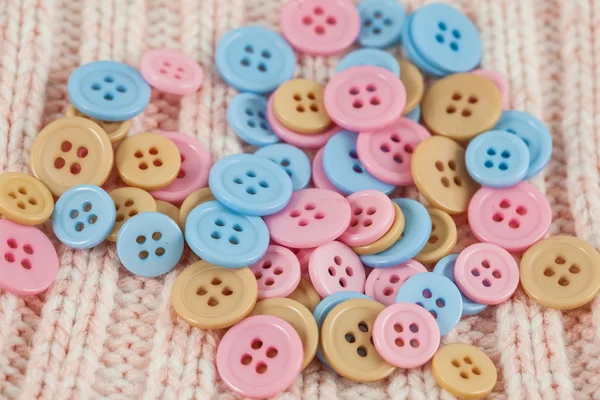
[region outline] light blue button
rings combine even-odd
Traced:
[[[400,42],[402,29],[405,20],[406,14],[404,7],[396,1],[392,0],[363,0],[357,6],[361,21],[361,26],[358,38],[358,42],[365,47],[371,47],[382,48],[391,46]]]
[[[266,118],[268,100],[262,96],[250,93],[240,93],[234,97],[227,110],[227,120],[233,131],[244,141],[257,147],[261,147],[276,143],[280,141],[278,137],[272,130]]]
[[[52,226],[55,234],[60,241],[69,247],[77,249],[89,249],[103,242],[112,230],[115,222],[116,212],[113,200],[101,187],[85,184],[69,188],[56,202],[52,216]]]
[[[257,156],[267,158],[279,165],[287,174],[291,178],[293,190],[299,190],[307,187],[311,177],[311,164],[309,159],[303,151],[293,145],[287,144],[274,144],[260,149],[254,153]]]
[[[371,255],[361,255],[360,258],[365,265],[376,268],[383,268],[395,266],[403,263],[412,258],[421,251],[427,242],[431,233],[432,226],[432,222],[429,214],[423,205],[414,200],[401,198],[391,199],[400,207],[405,219],[405,226],[401,238],[389,248],[382,252]]]
[[[122,121],[130,119],[141,113],[148,105],[151,93],[150,87],[137,70],[123,63],[111,61],[97,61],[80,66],[71,73],[68,82],[68,92],[69,98],[74,107],[85,115],[104,121]]]
[[[366,48],[353,51],[346,55],[338,64],[336,70],[337,73],[349,68],[357,66],[375,66],[383,68],[393,73],[400,78],[400,68],[398,62],[392,55],[385,51],[377,49]]]
[[[421,115],[421,110],[420,105],[417,105],[412,111],[405,116],[405,117],[410,119],[418,123],[419,123]]]
[[[278,34],[266,28],[258,26],[246,26],[227,32],[217,44],[215,59],[218,72],[227,83],[242,92],[247,91],[262,94],[272,92],[284,82],[292,78],[296,64],[296,57],[288,43]]]
[[[448,73],[432,65],[422,57],[418,51],[414,46],[410,32],[410,27],[412,23],[414,13],[408,16],[403,28],[402,36],[402,40],[403,46],[406,51],[409,58],[419,69],[428,74],[432,76],[438,77],[442,77],[447,75]]]
[[[461,294],[456,285],[449,279],[441,274],[430,272],[425,272],[411,276],[401,285],[398,291],[396,299],[397,303],[404,302],[413,303],[423,307],[433,315],[440,329],[440,334],[444,335],[454,328],[461,318],[463,304]]]
[[[524,179],[529,166],[530,156],[528,148],[520,138],[505,131],[489,131],[475,137],[468,145],[465,156],[466,167],[471,177],[482,185],[494,188],[501,188],[513,186]]]
[[[118,233],[116,245],[118,257],[123,265],[133,274],[144,277],[155,277],[165,274],[175,267],[181,258],[184,245],[184,239],[180,229],[176,222],[164,214],[156,212],[145,212],[131,218],[125,222]]]
[[[238,213],[255,216],[261,216],[273,214],[284,208],[289,201],[292,193],[292,182],[290,178],[282,168],[273,168],[272,161],[256,155],[246,154],[237,154],[222,158],[213,165],[209,175],[209,186],[215,198],[227,207]]]
[[[185,227],[185,237],[188,244],[194,253],[206,261],[215,265],[228,268],[240,268],[249,266],[260,260],[266,252],[270,240],[268,228],[260,217],[247,216],[238,214],[228,209],[217,201],[211,201],[202,204],[193,209],[186,220]]]

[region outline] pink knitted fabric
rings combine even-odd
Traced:
[[[177,318],[170,305],[170,291],[178,271],[195,260],[192,254],[168,275],[151,280],[133,276],[120,266],[113,243],[105,243],[90,251],[75,251],[58,244],[47,224],[43,228],[57,245],[61,266],[57,280],[44,294],[23,298],[0,291],[0,399],[236,399],[219,379],[215,366],[215,352],[222,332],[193,329]],[[120,60],[136,67],[144,50],[163,47],[181,50],[199,62],[207,74],[200,92],[180,97],[154,92],[148,109],[134,121],[132,132],[155,130],[177,130],[193,135],[206,142],[215,159],[245,150],[226,122],[226,106],[236,93],[218,77],[213,61],[216,43],[229,30],[251,22],[278,30],[280,0],[0,0],[0,171],[29,171],[28,156],[32,141],[44,125],[64,115],[68,103],[66,83],[71,72],[81,64],[100,59]],[[511,108],[530,112],[546,122],[554,138],[554,152],[548,168],[532,181],[548,195],[553,209],[552,235],[576,235],[598,247],[600,243],[600,63],[600,1],[594,0],[457,0],[448,2],[465,12],[480,28],[484,45],[483,67],[498,71],[508,78]],[[445,343],[460,341],[478,346],[488,354],[497,366],[499,379],[490,399],[600,399],[600,298],[577,310],[562,312],[538,307],[519,288],[512,300],[478,315],[464,318],[454,330],[441,339]],[[357,384],[342,378],[315,361],[300,375],[281,399],[449,399],[453,397],[437,385],[428,366],[395,372],[389,379],[373,384]],[[297,75],[324,83],[333,73],[339,57],[324,58],[298,55]],[[474,241],[464,220],[460,227],[459,250]],[[422,0],[402,0],[409,12],[423,4]],[[398,194],[417,199],[416,189],[409,188]],[[117,184],[114,173],[108,184]]]

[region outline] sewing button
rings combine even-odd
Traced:
[[[212,194],[209,188],[202,188],[195,191],[188,195],[181,205],[180,209],[179,218],[179,224],[181,227],[185,227],[185,223],[190,212],[197,206],[206,202],[216,200]]]
[[[413,121],[418,123],[420,122],[421,114],[421,109],[419,105],[418,105],[412,111],[405,115],[405,117]]]
[[[452,251],[457,241],[457,228],[453,219],[446,212],[436,209],[430,208],[428,211],[432,221],[432,230],[429,238],[425,246],[414,258],[421,263],[430,264],[435,263]]]
[[[309,260],[309,272],[311,281],[313,285],[322,298],[343,291],[347,291],[364,292],[364,288],[366,277],[365,269],[359,258],[350,247],[338,241],[334,241],[317,247],[312,253]]]
[[[333,123],[327,114],[323,101],[324,87],[317,82],[305,79],[293,79],[282,84],[273,94],[274,101],[273,108],[276,116],[283,126],[297,133],[312,134],[323,132]]]
[[[125,138],[129,132],[131,125],[131,120],[121,121],[105,121],[90,117],[82,113],[78,110],[71,104],[69,104],[66,112],[65,116],[70,117],[72,116],[77,117],[81,117],[89,119],[99,125],[104,131],[107,135],[111,143],[115,144],[119,142]]]
[[[249,267],[253,273],[258,283],[258,299],[278,297],[285,297],[291,294],[295,290],[299,283],[301,275],[300,266],[298,259],[291,250],[277,245],[269,245],[265,255],[256,263]]]
[[[336,192],[340,194],[343,193],[337,189],[331,182],[325,173],[323,165],[323,159],[324,147],[319,149],[314,158],[312,164],[312,181],[315,187],[320,189],[324,189]]]
[[[361,21],[361,27],[358,37],[358,41],[361,46],[381,48],[392,46],[400,42],[403,24],[407,13],[401,4],[394,1],[384,0],[362,0],[357,6]]]
[[[5,172],[0,175],[0,215],[6,218],[23,225],[35,225],[43,223],[49,219],[54,209],[54,198],[46,186],[37,179],[28,175],[18,172]]]
[[[422,74],[416,66],[409,61],[400,59],[398,59],[397,62],[400,69],[400,78],[405,88],[406,94],[406,103],[403,115],[407,116],[417,108],[423,96],[424,90],[424,79]]]
[[[160,200],[155,200],[157,209],[156,211],[165,215],[174,220],[178,225],[183,232],[183,225],[180,224],[180,212],[178,208],[174,205],[168,202]]]
[[[391,202],[395,210],[395,216],[391,227],[384,236],[372,243],[362,246],[354,246],[353,249],[358,255],[367,255],[379,253],[389,248],[398,241],[404,229],[405,221],[403,213],[397,203]]]
[[[365,294],[374,299],[387,306],[391,305],[395,303],[398,290],[405,281],[412,276],[419,273],[427,272],[427,269],[419,262],[411,259],[400,265],[387,268],[379,268],[372,270],[367,279],[365,286]]]
[[[291,179],[293,190],[299,190],[307,187],[311,177],[311,164],[306,154],[301,150],[294,146],[287,144],[275,144],[263,147],[254,153],[257,156],[269,159],[281,167]]]
[[[421,70],[429,75],[436,77],[442,77],[448,74],[447,71],[442,70],[423,58],[413,43],[411,35],[411,26],[414,19],[414,11],[412,14],[408,15],[402,29],[402,45],[410,60]]]
[[[319,295],[314,288],[309,280],[303,277],[301,277],[298,287],[286,298],[288,298],[296,301],[303,305],[312,312],[321,300]]]
[[[498,71],[483,69],[477,69],[470,72],[473,74],[478,75],[487,79],[494,83],[500,92],[502,100],[502,108],[506,111],[509,107],[509,92],[508,85],[504,76],[497,72]]]
[[[188,56],[180,52],[167,49],[155,49],[145,52],[140,61],[140,72],[144,79],[152,86],[164,92],[173,94],[182,95],[195,92],[200,88],[203,80],[203,70],[197,63]]]
[[[116,242],[118,233],[124,223],[128,221],[131,217],[144,212],[154,212],[157,210],[155,201],[149,193],[141,189],[135,188],[126,187],[112,190],[109,194],[115,204],[116,214],[115,223],[111,232],[108,236],[106,240]]]
[[[393,204],[387,196],[381,192],[374,190],[366,190],[357,192],[347,197],[347,200],[350,204],[352,212],[352,218],[349,226],[346,230],[339,238],[339,240],[349,246],[362,246],[373,243],[383,237],[390,229],[394,221],[396,212]]]
[[[357,66],[374,66],[386,69],[398,77],[400,76],[400,66],[394,57],[389,53],[382,50],[371,48],[364,48],[353,51],[349,53],[341,59],[336,68],[336,73],[339,73],[349,68]]]
[[[258,95],[251,93],[239,93],[232,100],[227,109],[227,120],[229,125],[239,138],[255,147],[261,147],[279,142],[279,138],[273,131],[267,119],[267,104],[268,100],[263,96]]]
[[[302,271],[308,274],[308,264],[310,257],[312,253],[315,249],[307,248],[305,249],[290,249],[296,256],[297,257],[300,264],[301,271]]]

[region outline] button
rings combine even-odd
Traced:
[[[457,228],[453,219],[445,212],[431,207],[428,211],[432,221],[432,230],[429,239],[422,250],[415,256],[415,260],[427,264],[435,263],[448,254],[453,250],[457,242]]]
[[[50,218],[54,208],[54,198],[46,186],[34,177],[18,172],[5,172],[0,175],[0,214],[6,218],[23,225],[33,225],[42,224]]]
[[[353,291],[362,293],[364,290],[366,275],[364,267],[359,258],[349,246],[337,241],[333,241],[316,248],[311,255],[309,262],[309,274],[313,285],[322,298],[343,291]]]
[[[18,295],[33,295],[43,292],[54,282],[58,273],[59,265],[57,253],[51,242],[44,233],[35,227],[20,225],[6,219],[0,219],[0,250],[2,254],[0,261],[0,289]]]
[[[415,122],[419,123],[421,118],[421,109],[419,105],[416,105],[418,106],[409,113],[405,115],[405,117],[414,121]]]
[[[250,93],[239,93],[232,100],[227,109],[227,120],[229,125],[239,138],[252,145],[258,147],[262,147],[279,142],[279,138],[273,131],[267,119],[267,106],[268,100],[263,96]]]
[[[509,92],[508,88],[508,84],[505,77],[501,74],[496,71],[492,70],[482,69],[477,69],[470,72],[473,74],[478,75],[487,79],[493,82],[501,93],[502,103],[502,107],[505,111],[509,108],[510,104]]]
[[[347,69],[337,74],[330,80],[325,89],[325,106],[330,117],[338,125],[348,130],[359,132],[382,129],[390,125],[400,117],[405,106],[406,94],[402,83],[397,76],[385,69],[372,66],[360,66]]]
[[[465,149],[451,139],[435,136],[422,141],[414,151],[411,161],[411,171],[414,182],[419,191],[432,206],[440,209],[451,215],[466,213],[470,200],[480,186],[468,174],[465,163]]]
[[[111,232],[108,236],[106,240],[116,242],[118,233],[124,223],[128,221],[131,217],[144,212],[154,212],[157,210],[155,201],[149,193],[141,189],[126,187],[112,190],[109,194],[115,204],[116,212],[116,216],[115,223]]]
[[[360,19],[354,4],[348,0],[288,0],[282,8],[280,18],[280,26],[284,37],[298,51],[312,55],[329,55],[338,53],[350,47],[358,37],[360,26]]]
[[[93,118],[86,115],[77,110],[73,105],[69,104],[66,112],[65,116],[69,117],[73,116],[77,117],[81,117],[89,119],[99,125],[104,131],[107,135],[111,143],[115,144],[119,142],[125,138],[129,132],[131,125],[131,120],[121,121],[105,121]]]
[[[388,47],[399,43],[401,38],[402,29],[406,15],[406,11],[402,5],[394,1],[384,0],[362,0],[357,6],[361,21],[361,26],[358,41],[361,46],[381,48]]]
[[[295,290],[299,283],[301,275],[300,266],[298,259],[291,250],[277,245],[269,245],[266,253],[259,261],[249,267],[254,274],[258,284],[258,299],[278,297],[285,297],[291,294]]]
[[[157,209],[156,211],[165,215],[174,220],[178,225],[183,232],[183,225],[179,224],[180,219],[179,217],[180,213],[179,209],[174,205],[170,203],[160,200],[156,200],[156,205]]]
[[[412,276],[419,273],[428,271],[421,263],[411,259],[400,265],[387,268],[379,268],[372,270],[367,279],[365,287],[365,294],[374,299],[387,306],[395,304],[398,290],[405,281]]]
[[[52,122],[42,129],[33,142],[30,154],[30,165],[33,173],[50,191],[57,198],[70,188],[85,183],[100,186],[106,181],[113,165],[113,153],[112,146],[107,136],[98,125],[88,119],[75,117],[64,117]]]
[[[287,298],[297,301],[303,305],[312,312],[321,300],[319,295],[314,288],[309,280],[301,276],[300,282],[297,288]]]
[[[495,244],[509,251],[518,251],[526,249],[543,238],[548,231],[552,218],[552,211],[547,199],[536,187],[526,182],[522,182],[513,187],[500,189],[482,188],[474,195],[469,206],[468,219],[473,234],[482,242],[487,242]]]
[[[314,158],[312,164],[312,182],[316,188],[329,190],[337,193],[342,194],[331,182],[325,173],[323,166],[323,159],[324,147],[319,149]]]
[[[394,221],[396,214],[395,208],[389,198],[381,192],[373,190],[360,191],[348,196],[347,200],[350,204],[352,213],[352,218],[349,226],[339,239],[342,242],[350,246],[362,246],[370,244],[376,241],[385,235],[391,227]]]
[[[270,233],[272,240],[284,246],[294,248],[314,248],[334,240],[340,236],[349,225],[351,214],[350,206],[347,200],[337,193],[322,189],[302,189],[293,193],[287,206],[281,212],[264,218]]]
[[[183,202],[180,208],[179,221],[179,226],[185,227],[185,223],[190,212],[197,206],[206,202],[216,200],[212,194],[209,188],[201,188],[191,193]]]
[[[302,271],[308,273],[308,264],[310,257],[315,249],[314,248],[312,249],[308,248],[306,249],[290,249],[296,256],[297,257],[300,264],[300,267]]]
[[[280,318],[262,315],[251,317],[241,322],[226,332],[218,346],[216,357],[216,363],[218,374],[228,388],[244,397],[255,398],[269,398],[288,389],[292,384],[301,370],[302,356],[302,345],[299,337],[290,324]]]
[[[406,94],[406,104],[403,115],[407,116],[413,111],[418,108],[424,93],[424,79],[422,74],[414,64],[407,60],[398,59],[397,62],[400,69],[400,78],[405,88]]]
[[[182,320],[191,326],[206,329],[218,329],[230,327],[247,316],[252,310],[256,302],[258,293],[256,281],[249,268],[228,269],[215,266],[203,261],[199,261],[187,267],[179,273],[174,283],[171,294],[171,298],[174,310]]]
[[[294,146],[287,144],[276,144],[264,147],[253,153],[257,156],[269,159],[283,168],[291,180],[293,190],[299,190],[307,187],[311,177],[311,164],[306,154],[301,150]]]
[[[402,29],[402,45],[411,61],[420,69],[425,73],[434,77],[442,77],[448,75],[447,71],[438,68],[423,58],[416,48],[412,40],[411,33],[411,26],[414,19],[414,12],[407,16]]]
[[[349,68],[357,66],[374,66],[386,69],[398,77],[400,76],[400,66],[394,57],[389,53],[382,50],[370,48],[363,48],[351,52],[342,58],[338,64],[336,69],[336,73],[339,73]]]
[[[246,26],[226,32],[217,45],[215,59],[217,70],[224,81],[242,93],[246,91],[261,94],[272,92],[284,82],[292,78],[296,64],[296,56],[286,41],[278,34],[268,29],[258,26]]]
[[[123,63],[112,61],[95,61],[83,65],[74,70],[71,74],[68,81],[68,95],[71,102],[80,112],[93,118],[106,121],[123,121],[131,119],[141,113],[148,105],[151,93],[150,87],[137,70]]]
[[[274,100],[273,108],[276,116],[283,126],[297,133],[312,134],[319,133],[325,131],[332,123],[325,109],[323,102],[324,87],[317,82],[305,79],[293,79],[282,84],[273,94]]]
[[[397,203],[391,202],[395,210],[395,216],[391,227],[384,236],[372,243],[362,246],[356,246],[352,248],[358,255],[367,255],[379,253],[389,248],[398,241],[404,229],[405,223],[404,215]]]
[[[544,239],[531,247],[525,252],[520,264],[520,273],[521,285],[528,296],[537,303],[545,307],[562,310],[574,309],[586,304],[595,298],[600,288],[600,255],[595,248],[578,238],[561,236]]]
[[[177,51],[166,49],[154,49],[145,52],[140,61],[140,72],[144,79],[153,87],[167,93],[182,95],[195,92],[200,88],[203,80],[203,70],[196,62],[186,55]]]

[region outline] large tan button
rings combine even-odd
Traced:
[[[343,302],[334,307],[324,320],[321,331],[321,346],[326,359],[336,372],[348,379],[359,382],[371,382],[386,378],[393,373],[396,367],[388,363],[379,355],[372,342],[372,331],[375,320],[380,312],[384,310],[385,306],[373,300],[367,299],[352,299]]]
[[[50,191],[57,198],[70,188],[82,184],[91,184],[100,186],[107,180],[113,165],[113,151],[112,146],[105,132],[95,123],[87,119],[78,117],[65,117],[54,121],[43,128],[34,141],[31,149],[30,160],[32,172]]]
[[[166,215],[177,223],[180,227],[180,229],[183,229],[179,222],[179,209],[174,205],[168,202],[160,200],[155,200],[157,209],[156,211]]]
[[[441,347],[434,356],[432,362],[432,372],[438,384],[452,394],[458,397],[468,399],[480,399],[490,394],[497,380],[497,372],[494,364],[486,354],[477,348],[470,345],[459,343],[452,343]]]
[[[300,282],[298,286],[287,298],[297,301],[303,305],[312,312],[320,302],[321,300],[320,296],[309,280],[301,276]]]
[[[54,199],[47,187],[34,177],[18,172],[7,172],[0,175],[0,215],[14,222],[24,225],[34,225],[43,223],[49,219],[54,209]]]
[[[95,119],[84,114],[77,110],[73,105],[69,105],[66,112],[66,116],[73,116],[86,118],[96,123],[104,130],[108,137],[111,143],[117,143],[122,140],[126,137],[130,129],[131,125],[131,120],[116,122],[104,121]]]
[[[252,315],[270,315],[278,317],[289,323],[298,333],[303,344],[304,358],[302,369],[306,368],[315,356],[317,350],[319,339],[319,334],[316,322],[311,312],[307,307],[296,301],[288,298],[270,298],[259,301],[252,312]]]
[[[480,76],[472,74],[453,74],[434,83],[425,94],[421,105],[423,121],[431,131],[437,134],[449,137],[458,141],[466,141],[485,131],[492,129],[498,121],[502,112],[502,100],[500,92],[493,82]]]
[[[111,232],[107,238],[110,241],[116,242],[118,233],[125,222],[130,218],[142,212],[152,212],[157,211],[156,203],[153,197],[147,192],[141,189],[126,187],[113,190],[109,194],[115,204],[116,212],[116,217],[115,224]]]
[[[183,202],[180,208],[179,215],[179,224],[182,228],[185,228],[185,222],[190,212],[197,206],[206,202],[217,200],[212,194],[209,188],[201,188],[191,193]]]
[[[461,214],[467,211],[469,201],[480,186],[468,174],[465,163],[465,149],[449,138],[438,136],[434,136],[421,142],[414,151],[411,160],[411,172],[415,183],[419,191],[431,205],[453,215]]]
[[[594,247],[576,237],[558,236],[545,239],[535,244],[526,251],[520,263],[520,273],[521,285],[529,297],[537,303],[548,308],[567,310],[579,307],[591,301],[597,294],[600,289],[600,255]]]
[[[398,63],[400,67],[400,78],[404,85],[406,92],[406,106],[403,115],[406,115],[415,109],[422,99],[424,90],[424,81],[423,76],[417,67],[409,61],[398,59]]]
[[[393,245],[400,237],[404,229],[405,221],[404,216],[399,206],[394,201],[392,203],[395,209],[395,218],[393,224],[385,235],[373,243],[363,246],[353,247],[354,252],[360,255],[369,255],[378,253],[387,249]]]
[[[256,280],[249,268],[232,269],[215,266],[204,261],[199,261],[185,268],[177,277],[174,283],[171,294],[172,303],[175,311],[179,317],[191,326],[208,329],[217,329],[229,327],[246,317],[252,310],[256,302],[258,294],[258,289]]]
[[[457,242],[457,228],[453,219],[446,212],[429,207],[428,212],[432,221],[432,230],[428,241],[424,247],[413,259],[425,264],[433,264],[452,252]]]
[[[147,132],[134,135],[129,137],[122,142],[116,152],[116,165],[119,175],[123,181],[132,186],[147,190],[156,190],[166,187],[175,180],[179,172],[181,164],[181,155],[173,142],[164,136],[154,133]]]
[[[325,109],[323,98],[324,92],[324,87],[318,83],[310,80],[302,79],[293,79],[282,84],[274,93],[274,112],[278,120],[287,128],[295,132],[307,134],[313,134],[322,132],[328,128],[332,122]]]

